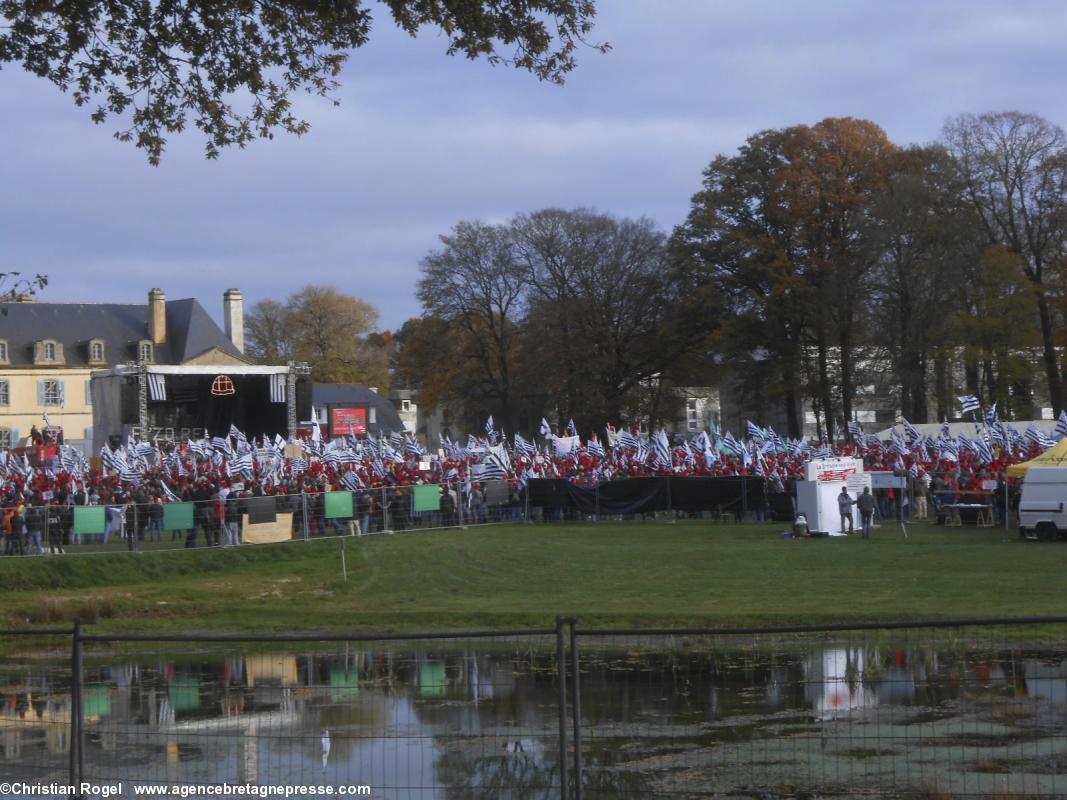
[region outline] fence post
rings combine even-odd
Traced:
[[[556,623],[557,667],[558,695],[560,796],[561,800],[568,800],[567,752],[566,699],[566,662],[564,632],[564,618],[557,616]]]
[[[569,622],[572,671],[572,714],[574,745],[573,763],[574,769],[574,782],[575,790],[573,795],[576,800],[582,800],[583,792],[583,781],[581,735],[581,712],[580,689],[579,654],[576,628],[579,618],[571,618]]]
[[[381,488],[382,532],[391,530],[389,523],[388,503],[387,490],[384,484]]]
[[[81,619],[75,618],[73,625],[71,665],[71,694],[69,760],[69,776],[71,785],[80,787],[84,771],[84,765],[82,751],[82,700],[83,664],[81,630]]]
[[[748,506],[747,501],[747,476],[741,476],[742,500],[742,522],[747,521]]]
[[[600,510],[599,494],[600,482],[598,478],[595,488],[595,510],[594,521],[598,523],[600,522],[601,511]]]
[[[674,513],[672,508],[671,485],[671,476],[664,477],[666,483],[667,499],[668,520],[671,524],[675,522]]]

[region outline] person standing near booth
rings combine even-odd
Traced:
[[[856,502],[848,493],[847,485],[842,487],[841,493],[837,497],[840,515],[841,519],[840,524],[840,531],[844,535],[846,522],[848,527],[848,534],[854,533],[854,524],[853,520],[852,507]]]
[[[862,538],[870,538],[873,513],[875,508],[875,500],[868,487],[864,487],[863,492],[855,502],[861,515]]]

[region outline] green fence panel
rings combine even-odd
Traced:
[[[74,534],[103,534],[106,529],[106,517],[105,508],[101,506],[74,506]]]
[[[441,498],[440,488],[435,485],[429,485],[425,486],[413,486],[413,510],[416,512],[435,511],[439,511]]]
[[[330,519],[335,519],[342,518],[349,519],[353,517],[353,499],[351,491],[332,491],[324,494],[325,502],[325,518]]]
[[[163,526],[164,530],[186,530],[194,528],[194,504],[190,502],[183,503],[171,503],[164,505]]]

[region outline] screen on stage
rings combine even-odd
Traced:
[[[367,431],[367,408],[330,408],[330,435],[348,435],[365,436]]]

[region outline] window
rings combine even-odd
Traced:
[[[410,412],[410,400],[404,398],[401,402],[401,410],[404,412]]]
[[[0,340],[0,362],[6,363],[9,359],[8,354],[8,344],[6,340]]]
[[[90,361],[99,362],[104,360],[104,346],[103,342],[97,341],[92,341],[90,344]]]
[[[10,391],[9,382],[6,380],[0,380],[0,405],[6,406],[10,404]]]
[[[149,362],[153,360],[153,344],[150,342],[141,342],[139,346],[139,360]]]
[[[92,384],[91,379],[85,381],[85,400],[87,405],[92,405],[93,403]]]
[[[42,406],[60,406],[64,404],[64,385],[62,381],[54,380],[42,380],[38,382],[38,404]]]
[[[368,424],[376,424],[376,408],[372,406],[368,409]]]
[[[694,419],[688,419],[688,430],[693,431],[698,430],[698,421]]]
[[[4,428],[0,428],[0,449],[10,449],[16,445],[15,438],[11,429]]]
[[[44,345],[44,359],[50,361],[54,361],[56,357],[56,348],[54,342],[46,342]]]

